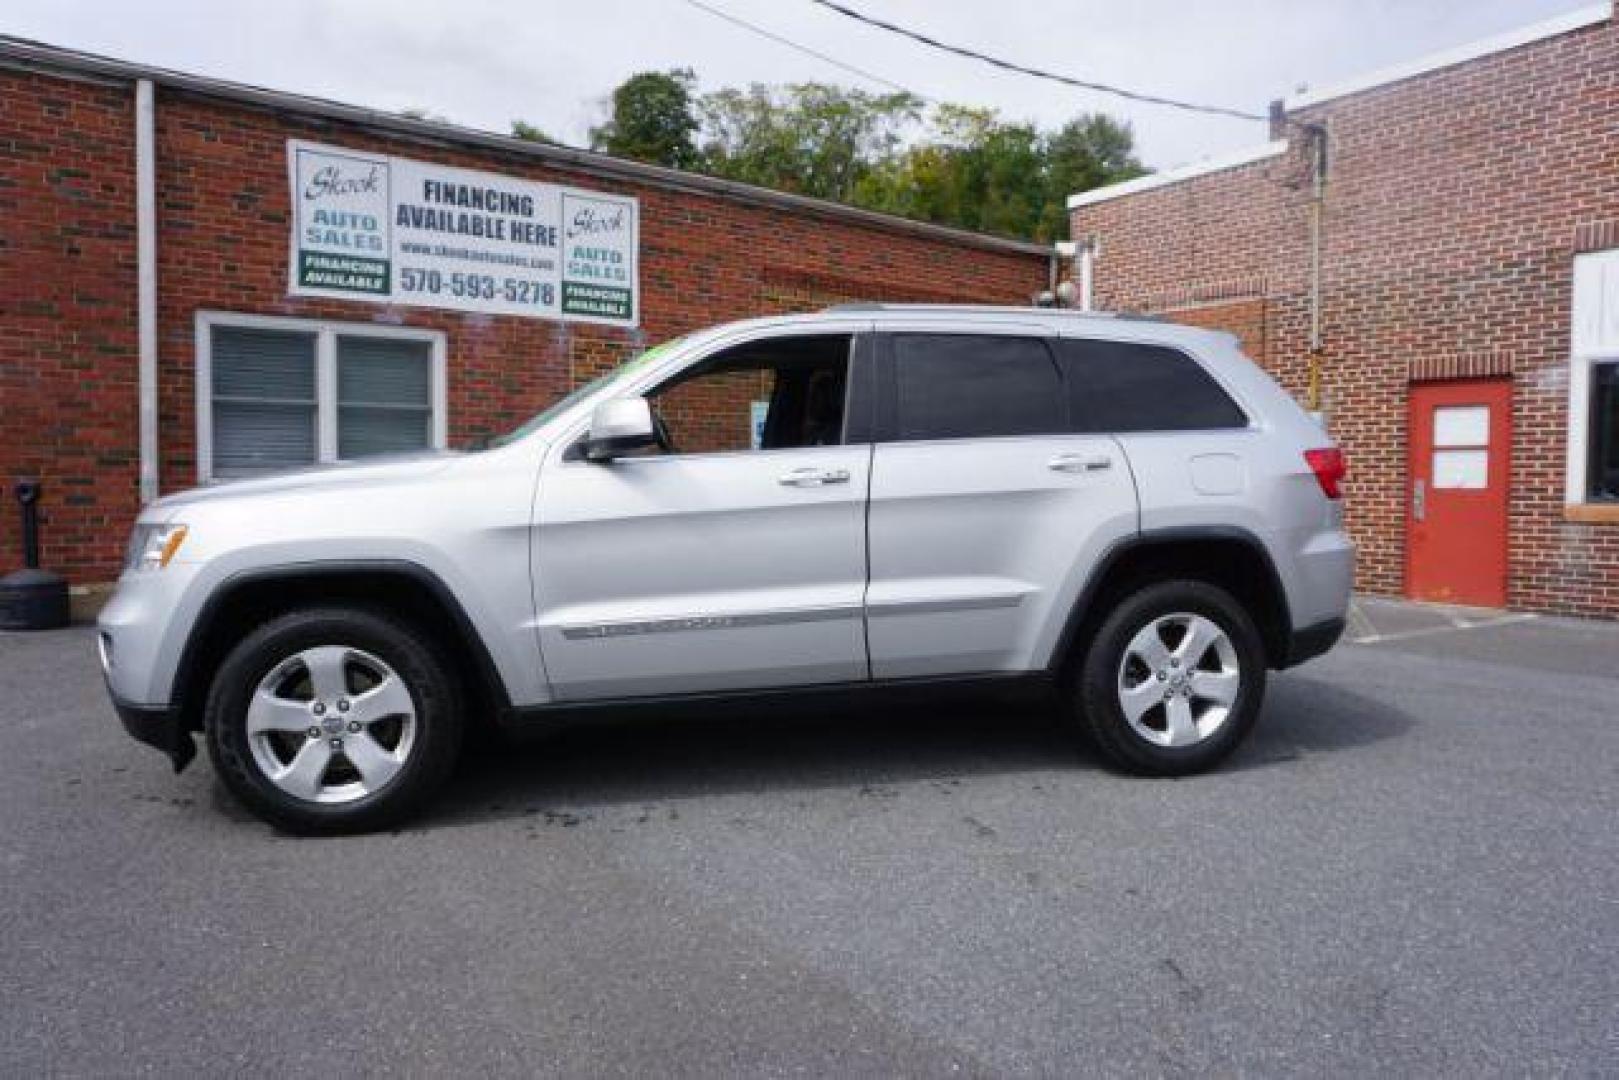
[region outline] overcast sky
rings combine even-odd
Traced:
[[[566,142],[583,145],[610,88],[635,71],[683,66],[695,68],[704,89],[755,82],[823,80],[862,84],[857,77],[728,23],[679,0],[314,0],[0,0],[0,31],[116,57],[387,109],[423,108],[458,123],[505,132],[513,118],[526,118]],[[845,0],[850,6],[937,37],[1027,64],[1148,92],[1263,112],[1268,101],[1306,84],[1318,86],[1573,10],[1582,0],[965,0]],[[930,97],[999,108],[1005,115],[1055,125],[1074,113],[1101,110],[1130,120],[1144,161],[1159,169],[1265,140],[1264,124],[1181,114],[1008,74],[859,25],[805,0],[703,0],[708,4]]]

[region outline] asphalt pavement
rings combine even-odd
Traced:
[[[1347,643],[1322,660],[1275,678],[1255,737],[1224,770],[1187,781],[1144,781],[1112,775],[1045,710],[982,700],[894,711],[693,720],[572,732],[535,745],[474,754],[437,810],[399,833],[318,841],[283,836],[243,814],[220,789],[205,758],[181,775],[121,732],[103,696],[89,629],[0,638],[0,1074],[38,1074],[917,1075],[1188,1074],[1615,1074],[1619,1064],[1619,625],[1364,604]]]

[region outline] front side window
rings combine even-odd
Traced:
[[[1098,433],[1205,430],[1247,427],[1248,420],[1242,410],[1198,363],[1177,349],[1151,344],[1075,338],[1061,340],[1057,347],[1067,374],[1076,431]]]
[[[703,361],[646,395],[664,431],[664,453],[697,454],[840,445],[843,441],[851,339],[846,334],[766,339],[731,348]]]
[[[199,433],[199,471],[203,480],[240,478],[323,463],[423,450],[443,445],[442,384],[442,337],[429,333],[375,333],[361,327],[330,326],[302,321],[204,315],[199,324]]]
[[[1066,430],[1067,416],[1061,377],[1046,345],[1038,338],[993,335],[916,333],[895,335],[892,339],[893,437],[899,440],[962,439],[1059,433]]]
[[[1594,502],[1619,502],[1619,361],[1591,365],[1591,402],[1588,435],[1587,497]]]

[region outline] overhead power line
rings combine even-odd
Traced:
[[[933,100],[891,80],[860,68],[787,38],[700,0],[684,0],[687,4],[741,28],[815,58],[863,78],[924,100]]]
[[[1192,112],[1258,121],[1269,119],[1266,115],[1220,106],[1199,104],[1135,91],[1046,71],[994,57],[963,47],[943,42],[929,36],[865,14],[834,0],[811,0],[816,4],[860,22],[910,39],[930,47],[989,64],[1002,69],[1078,88],[1116,96],[1142,103],[1170,107]]]

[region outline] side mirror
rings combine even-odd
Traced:
[[[657,445],[657,439],[650,405],[644,398],[636,397],[610,400],[602,403],[594,410],[589,430],[583,445],[584,457],[592,462],[606,462],[630,452]]]

